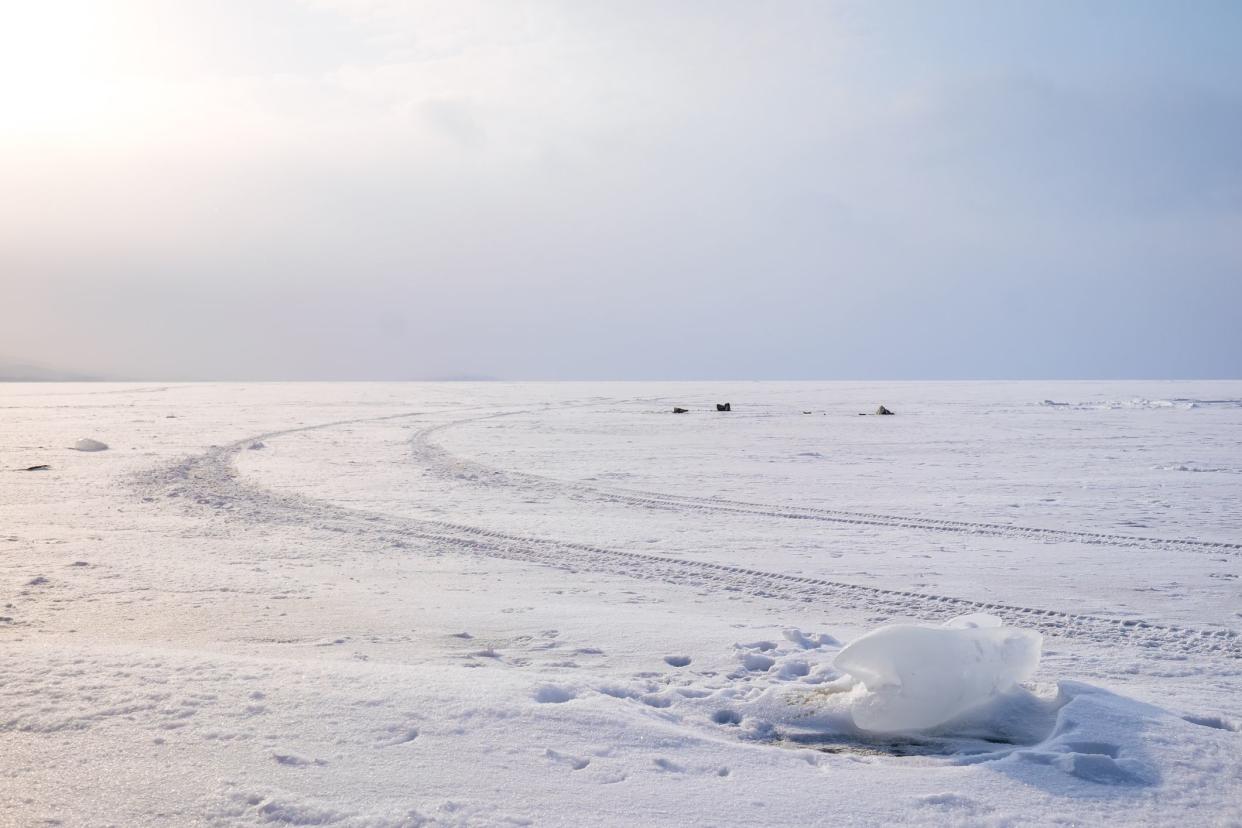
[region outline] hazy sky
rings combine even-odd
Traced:
[[[777,2],[253,0],[0,0],[0,358],[112,376],[144,378],[670,378],[1238,377],[1242,366],[1242,2],[1215,2]]]

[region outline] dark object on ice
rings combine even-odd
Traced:
[[[50,465],[44,464],[40,464],[38,465],[34,465],[26,468],[25,471],[41,471],[50,470]]]
[[[688,409],[677,407],[673,407],[673,414],[679,414],[688,413]]]
[[[731,403],[725,403],[721,404],[719,403],[715,405],[718,412],[727,412],[731,411]]]
[[[813,412],[808,410],[804,410],[803,412],[802,410],[802,414],[807,415],[812,414]]]
[[[879,415],[893,415],[894,413],[883,405],[880,405],[874,414]]]

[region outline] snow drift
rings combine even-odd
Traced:
[[[866,692],[854,704],[850,712],[855,724],[863,730],[882,733],[922,730],[944,724],[1012,689],[1031,676],[1039,665],[1042,637],[1038,632],[1005,626],[1001,619],[989,615],[975,614],[953,619],[941,626],[901,624],[882,627],[852,642],[835,657],[834,666],[864,686]]]

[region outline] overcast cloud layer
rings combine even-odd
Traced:
[[[1231,1],[1185,3],[478,2],[47,0],[0,6],[0,359],[113,377],[180,379],[680,378],[1238,377],[1242,371],[1242,6]]]

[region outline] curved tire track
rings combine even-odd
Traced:
[[[713,497],[698,497],[640,490],[621,489],[569,482],[525,472],[506,471],[454,455],[430,439],[434,434],[469,423],[526,412],[507,412],[439,424],[419,431],[411,440],[414,455],[422,465],[445,479],[472,480],[489,485],[502,485],[551,491],[581,499],[593,499],[647,508],[702,513],[724,513],[759,517],[930,531],[993,537],[1093,544],[1127,548],[1136,547],[1235,555],[1242,555],[1242,543],[1207,541],[1195,539],[1164,538],[981,522],[974,522],[806,507],[784,506]]]
[[[255,440],[272,440],[290,434],[345,425],[413,417],[416,413],[330,422],[257,435],[196,455],[135,481],[148,503],[172,498],[220,513],[229,521],[278,524],[356,535],[381,546],[405,548],[412,539],[480,556],[522,561],[571,570],[600,572],[715,591],[727,591],[762,599],[822,603],[862,611],[940,619],[977,611],[999,613],[1047,635],[1091,642],[1104,646],[1126,646],[1242,660],[1242,639],[1231,630],[1205,630],[973,600],[921,592],[888,589],[752,569],[728,564],[668,557],[494,531],[456,523],[392,516],[352,509],[296,495],[285,495],[242,481],[233,462],[238,453]]]

